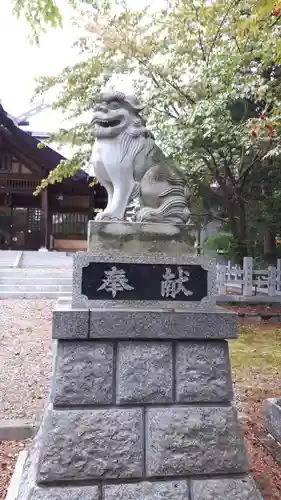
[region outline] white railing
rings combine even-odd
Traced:
[[[228,265],[217,264],[217,292],[220,297],[229,294],[227,293],[239,294],[245,297],[250,297],[256,295],[280,296],[281,301],[281,259],[277,259],[277,266],[269,266],[268,269],[262,270],[257,270],[253,269],[253,257],[244,257],[243,262],[243,268],[237,266],[233,266],[229,261]]]

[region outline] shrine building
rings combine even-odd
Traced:
[[[90,189],[88,175],[83,170],[79,170],[73,178],[65,179],[63,183],[50,185],[37,196],[33,194],[39,183],[65,158],[49,147],[39,148],[40,139],[21,128],[15,119],[9,115],[0,104],[0,249],[25,250],[38,250],[43,247],[49,250],[68,251],[84,250],[86,246],[88,220],[94,218],[96,210],[106,207],[107,194],[103,187],[98,185]]]

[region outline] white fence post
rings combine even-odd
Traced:
[[[218,294],[221,295],[226,295],[226,276],[227,266],[223,265],[218,265]]]
[[[277,290],[280,291],[281,291],[281,259],[277,259]]]
[[[268,295],[271,296],[275,296],[276,294],[277,275],[276,267],[274,266],[269,266],[268,269]]]
[[[251,257],[244,257],[243,260],[243,295],[246,296],[252,296],[253,294],[253,258]]]

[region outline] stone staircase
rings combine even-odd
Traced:
[[[64,269],[72,269],[72,262],[73,254],[69,254],[65,252],[61,252],[31,251],[23,251],[22,254],[19,267],[26,269],[27,268],[38,268],[42,269],[44,268],[51,269],[49,268]]]
[[[21,259],[22,253],[21,251],[11,250],[6,250],[4,251],[0,251],[0,269],[5,268],[14,268],[18,267],[20,259]]]
[[[0,299],[18,298],[19,299],[25,298],[36,299],[43,298],[56,299],[62,296],[71,296],[72,282],[72,269],[60,269],[44,268],[22,269],[0,268]]]

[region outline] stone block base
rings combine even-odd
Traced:
[[[99,341],[79,340],[71,341],[59,340],[56,353],[54,381],[54,394],[53,399],[55,407],[78,407],[93,406],[97,407],[107,405],[114,407],[118,405],[131,406],[137,405],[182,404],[203,403],[222,404],[229,403],[233,397],[228,349],[228,345],[225,340],[197,341],[166,341],[162,340],[120,341],[105,340]]]
[[[219,406],[203,407],[193,406],[183,407],[174,406],[154,408],[120,408],[65,410],[50,410],[44,422],[38,464],[37,479],[40,484],[83,481],[108,480],[140,480],[199,475],[203,474],[231,474],[247,472],[248,468],[241,435],[237,424],[235,412],[231,406]]]
[[[39,485],[37,481],[37,470],[39,458],[45,439],[46,429],[43,422],[34,441],[23,468],[17,489],[17,496],[10,500],[263,500],[251,477],[246,474],[231,474],[217,477],[213,474],[201,476],[188,475],[184,477],[170,477],[155,479],[132,479],[116,477],[115,479],[108,479],[102,476],[94,480],[88,480],[86,485],[76,476],[62,483],[55,478],[50,484]],[[48,413],[44,420],[48,420],[50,413]],[[83,437],[83,425],[80,430]],[[112,429],[112,437],[114,437],[114,429]],[[112,461],[118,462],[112,456]],[[100,462],[102,465],[102,459],[100,455]],[[98,461],[98,455],[94,458]],[[77,451],[77,459],[79,454]]]
[[[233,315],[216,309],[212,312],[180,312],[164,310],[146,311],[68,310],[60,309],[54,313],[53,336],[57,341],[54,359],[52,388],[49,406],[26,462],[16,500],[263,500],[248,472],[248,464],[235,409],[230,405],[233,395],[227,338],[235,338],[237,334]]]
[[[227,435],[217,435],[218,447],[224,446],[224,442],[230,447],[230,454],[226,451],[219,457],[222,465],[226,455],[239,465],[238,470],[233,463],[230,469],[221,475],[216,471],[217,463],[213,468],[205,469],[203,474],[193,468],[204,456],[204,441],[200,452],[194,445],[192,465],[186,464],[186,469],[170,468],[178,462],[179,468],[184,455],[185,447],[188,443],[187,437],[191,424],[192,430],[191,437],[196,443],[196,432],[198,418],[199,407],[194,414],[192,408],[180,409],[190,413],[191,422],[184,420],[179,424],[175,420],[170,424],[164,420],[164,429],[167,425],[174,433],[160,439],[164,442],[160,443],[164,451],[166,441],[168,457],[150,456],[150,463],[155,468],[154,477],[149,477],[149,465],[144,455],[140,455],[139,442],[145,436],[149,441],[149,432],[143,433],[139,419],[140,410],[124,409],[116,410],[88,410],[81,411],[55,410],[50,407],[45,414],[43,422],[36,436],[23,468],[17,495],[13,500],[238,500],[263,500],[252,478],[242,469],[243,457],[233,456],[233,449]],[[78,422],[69,418],[68,413],[81,417]],[[224,411],[228,414],[228,420],[232,421],[231,410],[225,407]],[[160,462],[166,465],[157,477]],[[56,426],[63,425],[63,415],[66,434]],[[173,449],[170,449],[169,442],[173,443],[175,454],[173,459]],[[221,420],[223,413],[219,412],[215,419]],[[126,426],[131,428],[130,434],[126,434]],[[104,418],[111,421],[101,425]],[[211,458],[206,446],[206,454]],[[131,442],[135,435],[135,443]],[[119,437],[123,438],[120,445]],[[154,412],[161,412],[160,408]]]
[[[114,483],[108,483],[105,481],[98,481],[86,485],[80,484],[68,486],[69,484],[58,485],[56,484],[42,487],[37,485],[34,479],[34,470],[36,461],[38,457],[37,451],[34,448],[26,462],[26,466],[18,487],[19,495],[11,500],[133,500],[252,500],[262,500],[262,496],[257,489],[255,483],[249,475],[229,475],[222,478],[206,477],[202,478],[198,477],[187,477],[180,479],[159,480],[134,482],[126,483],[119,480]]]
[[[263,500],[253,481],[249,476],[244,476],[240,479],[229,477],[222,479],[187,480],[177,481],[149,482],[122,484],[93,486],[61,487],[51,487],[47,488],[35,487],[24,500],[100,500],[101,498],[105,500],[226,500]]]
[[[149,482],[93,486],[67,487],[56,487],[44,488],[36,487],[30,500],[100,500],[100,498],[107,500],[215,500],[261,500],[261,497],[252,479],[248,475],[241,478],[236,478],[228,477],[223,479],[185,480],[179,481]]]

